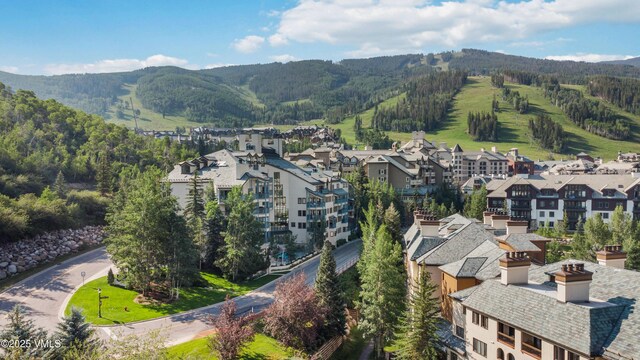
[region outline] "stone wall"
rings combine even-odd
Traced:
[[[71,253],[77,252],[80,248],[90,246],[95,246],[101,243],[104,236],[104,232],[101,226],[89,226],[79,229],[61,230],[40,235],[27,239],[16,242],[0,245],[0,280],[1,280],[32,268],[40,264],[54,261],[57,257]]]

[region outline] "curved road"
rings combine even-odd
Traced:
[[[36,325],[41,326],[48,330],[54,329],[69,299],[75,290],[82,285],[81,271],[86,273],[85,282],[105,275],[112,265],[103,247],[78,256],[56,265],[27,279],[0,293],[0,327],[6,323],[6,313],[16,304],[21,304],[26,310],[30,318],[34,319]],[[97,327],[99,335],[104,338],[110,337],[114,338],[133,334],[143,335],[151,331],[158,330],[168,346],[190,340],[212,329],[206,320],[210,316],[219,312],[221,303],[209,306],[157,319],[121,325]],[[290,276],[295,273],[304,272],[310,284],[314,282],[319,262],[318,256],[298,266],[290,273],[248,294],[234,299],[239,313],[262,310],[273,301],[273,293],[277,282]],[[361,242],[360,240],[347,243],[334,251],[338,271],[342,272],[354,264],[359,257]]]

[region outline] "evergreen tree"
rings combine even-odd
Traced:
[[[197,171],[192,178],[191,176],[190,185],[186,201],[184,212],[185,217],[190,227],[194,228],[196,227],[197,219],[204,220],[204,203],[202,190],[202,186],[198,178]]]
[[[384,214],[384,223],[387,227],[393,239],[399,243],[401,243],[402,239],[401,224],[400,215],[398,211],[396,210],[395,206],[392,202],[386,210]]]
[[[571,243],[571,257],[578,260],[589,261],[593,262],[595,259],[595,255],[592,244],[587,238],[584,233],[584,226],[582,221],[579,221]]]
[[[464,200],[469,202],[468,208],[466,205],[467,210],[466,216],[471,218],[475,218],[479,220],[483,220],[483,214],[486,209],[487,199],[487,190],[485,184],[478,190],[474,190],[471,195]]]
[[[360,259],[366,261],[363,265],[361,299],[359,305],[362,316],[361,326],[366,336],[372,337],[374,341],[375,355],[380,358],[385,345],[391,338],[400,316],[403,312],[406,292],[405,284],[406,280],[403,268],[397,265],[402,262],[402,250],[399,244],[393,240],[384,224],[375,232],[375,241],[372,248],[365,258]]]
[[[206,219],[206,249],[204,257],[204,263],[209,267],[213,266],[219,254],[220,250],[224,244],[224,238],[223,234],[225,229],[225,222],[224,217],[215,196],[206,198],[208,199],[205,205]]]
[[[554,263],[560,261],[564,258],[564,253],[562,249],[562,244],[556,240],[554,239],[548,244],[547,249],[546,259],[546,263]]]
[[[363,212],[368,203],[367,195],[368,177],[367,177],[363,166],[358,166],[351,174],[347,175],[347,179],[351,186],[354,202],[354,216],[356,224],[359,224]]]
[[[224,236],[224,244],[221,249],[220,256],[216,263],[226,276],[234,281],[239,278],[243,279],[259,270],[266,267],[265,259],[262,253],[261,246],[263,244],[264,236],[262,229],[262,225],[253,215],[254,206],[253,199],[250,195],[246,196],[242,195],[240,187],[234,187],[226,200],[225,205],[231,209],[227,221],[227,226]]]
[[[52,348],[53,352],[59,357],[62,356],[69,351],[72,347],[86,353],[94,350],[99,345],[97,339],[93,337],[94,331],[86,320],[80,309],[72,307],[70,316],[65,316],[57,326],[58,329],[54,336],[56,340],[59,340],[62,346],[56,348]]]
[[[424,269],[420,273],[418,284],[413,290],[409,297],[408,305],[401,322],[400,330],[396,337],[396,345],[398,349],[396,353],[396,358],[403,360],[412,360],[433,359],[437,358],[437,348],[438,338],[437,333],[440,310],[439,299],[434,297],[434,293],[437,289],[437,285],[431,281],[430,273]]]
[[[345,305],[336,270],[336,263],[332,251],[332,246],[330,242],[326,241],[323,247],[315,283],[315,290],[319,305],[326,310],[325,324],[323,332],[326,339],[346,334],[346,326]]]
[[[96,176],[97,188],[100,193],[104,195],[112,191],[112,180],[113,182],[112,169],[110,159],[107,151],[102,151],[98,157],[98,162],[96,172]]]
[[[177,214],[178,206],[176,198],[171,195],[169,184],[160,181],[163,175],[158,169],[151,169],[142,174],[138,173],[129,185],[119,190],[127,193],[116,196],[119,201],[114,201],[107,215],[107,227],[108,235],[106,239],[107,250],[130,286],[146,294],[152,282],[157,282],[164,279],[169,281],[172,288],[193,280],[197,272],[197,255],[184,218]]]
[[[35,326],[34,321],[26,318],[23,309],[20,305],[15,305],[11,311],[7,315],[8,322],[4,329],[0,334],[0,339],[5,340],[22,341],[23,343],[27,341],[33,342],[38,341],[43,341],[47,338],[47,334],[45,330]],[[39,348],[35,347],[27,348],[16,345],[6,350],[16,358],[40,358],[44,352],[45,348]]]
[[[115,277],[113,272],[111,268],[110,267],[107,276],[107,280],[109,285],[113,285],[114,281],[115,281]]]
[[[61,198],[66,198],[67,191],[67,187],[65,179],[63,174],[62,171],[59,171],[56,177],[53,187],[53,189],[60,199]]]

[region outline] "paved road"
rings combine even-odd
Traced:
[[[221,303],[207,307],[159,319],[129,324],[105,327],[100,327],[98,332],[103,336],[119,337],[133,334],[138,335],[143,335],[152,331],[159,331],[168,346],[188,341],[212,329],[206,320],[209,316],[219,312]],[[239,313],[262,310],[273,301],[273,294],[277,282],[300,272],[304,272],[310,284],[314,282],[319,262],[319,257],[315,257],[299,266],[292,272],[248,294],[234,299]],[[352,241],[335,250],[334,254],[338,270],[343,271],[352,265],[359,257],[361,241]]]
[[[0,328],[7,323],[6,315],[16,304],[20,304],[26,311],[29,318],[33,319],[36,325],[44,328],[49,331],[54,330],[59,320],[63,305],[73,292],[82,285],[81,272],[85,271],[85,282],[106,275],[109,267],[113,266],[107,255],[104,246],[67,260],[51,267],[22,281],[0,293]]]

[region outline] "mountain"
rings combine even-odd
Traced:
[[[610,64],[627,65],[638,67],[640,67],[640,57],[636,57],[624,60],[605,61],[600,63],[606,64]]]
[[[373,107],[386,99],[395,96],[413,80],[434,72],[449,69],[463,70],[472,75],[484,75],[505,69],[555,75],[563,83],[585,84],[585,76],[598,75],[640,77],[640,68],[627,65],[544,60],[473,49],[464,49],[458,52],[446,52],[439,54],[415,54],[344,60],[336,62],[318,60],[235,66],[201,70],[188,70],[175,67],[153,67],[129,72],[102,74],[81,74],[50,76],[27,76],[0,72],[0,80],[15,89],[32,89],[40,98],[53,98],[67,105],[95,114],[101,115],[113,122],[133,126],[131,102],[138,113],[139,126],[145,128],[171,128],[204,124],[219,126],[250,126],[254,124],[294,124],[304,121],[322,118],[329,123],[337,123],[347,117]]]

